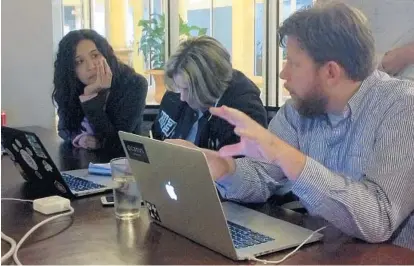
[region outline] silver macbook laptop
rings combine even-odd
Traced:
[[[205,156],[201,151],[152,139],[145,137],[123,132],[119,132],[122,144],[129,161],[152,220],[156,223],[226,256],[235,260],[243,260],[256,256],[298,246],[311,235],[312,231],[230,202],[221,203],[213,180],[210,174]],[[307,243],[321,239],[322,235],[317,232]]]
[[[44,187],[54,189],[58,194],[71,198],[104,192],[113,188],[112,178],[107,176],[97,175],[92,175],[88,173],[88,169],[83,169],[61,172],[59,171],[40,140],[35,133],[8,127],[2,127],[1,131],[2,135],[2,145],[17,169],[25,180],[33,183],[37,183]]]

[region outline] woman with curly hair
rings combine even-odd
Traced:
[[[130,67],[119,61],[108,41],[94,30],[84,29],[69,32],[60,42],[54,66],[54,87],[52,98],[57,106],[59,119],[58,126],[58,135],[66,141],[71,141],[73,146],[88,149],[96,149],[108,146],[110,143],[113,147],[121,145],[117,134],[119,130],[140,134],[140,130],[148,87],[147,81],[143,76],[138,74]]]

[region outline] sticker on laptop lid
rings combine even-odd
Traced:
[[[25,147],[27,148],[25,149],[29,155],[33,157],[33,153],[30,149],[29,147]]]
[[[47,162],[44,160],[42,162],[44,167],[46,171],[51,172],[53,171],[53,169],[51,165]]]
[[[45,153],[40,145],[36,139],[36,137],[30,134],[25,134],[26,138],[34,151],[38,157],[40,157],[44,159],[47,159],[47,157]]]
[[[22,149],[20,150],[20,154],[25,162],[26,162],[28,166],[32,168],[33,170],[37,171],[38,169],[38,165],[37,165],[35,160],[28,154],[26,150]]]
[[[128,153],[128,154],[131,159],[146,163],[150,164],[149,163],[148,157],[144,146],[144,145],[140,143],[124,140],[124,144]]]
[[[161,220],[159,214],[155,205],[147,201],[145,201],[148,211],[149,214],[152,219],[157,221],[161,223]]]
[[[35,171],[35,175],[41,180],[43,179],[43,176],[37,171]]]
[[[22,146],[21,142],[17,139],[15,139],[15,142],[19,148],[22,148]]]
[[[55,180],[54,183],[55,187],[61,192],[65,194],[66,192],[67,194],[67,191],[65,187],[59,182]]]
[[[13,153],[7,148],[5,148],[5,150],[7,154],[8,156],[9,154],[10,159],[13,161],[15,161],[15,157]]]

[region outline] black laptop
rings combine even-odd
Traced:
[[[15,166],[25,180],[29,182],[37,183],[41,186],[54,189],[59,194],[66,197],[71,198],[100,193],[104,192],[113,188],[113,183],[110,176],[94,175],[88,173],[88,169],[81,169],[62,172],[59,171],[38,137],[35,133],[8,127],[2,126],[1,133],[1,140],[4,150],[13,162]]]

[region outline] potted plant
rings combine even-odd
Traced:
[[[164,76],[165,52],[165,14],[152,14],[149,19],[145,20],[143,19],[139,21],[138,26],[142,27],[142,35],[138,44],[138,51],[143,53],[146,65],[149,70],[145,73],[152,75],[154,77],[155,85],[155,101],[160,102],[165,92]],[[205,35],[207,31],[207,28],[201,28],[197,26],[190,26],[179,16],[179,28],[180,40],[192,36],[198,36]]]

